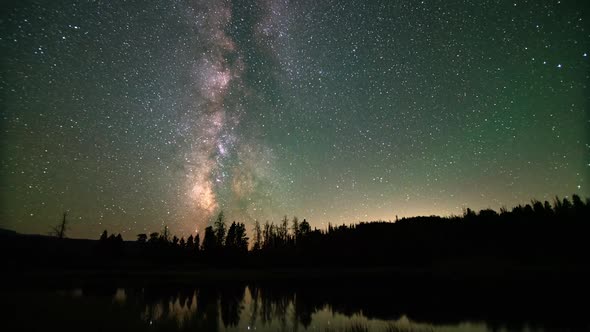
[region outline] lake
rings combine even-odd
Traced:
[[[239,283],[168,286],[145,285],[140,287],[115,287],[95,286],[54,289],[9,289],[3,291],[2,302],[3,322],[13,330],[66,331],[303,331],[521,331],[583,330],[589,327],[580,314],[563,309],[565,304],[540,302],[527,294],[519,294],[511,298],[446,289],[435,291],[428,287],[419,288],[400,285],[380,286],[356,285],[352,281],[349,285],[272,283],[268,284],[243,284]]]

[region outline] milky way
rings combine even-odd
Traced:
[[[210,216],[218,207],[217,195],[215,188],[217,184],[224,182],[225,174],[218,171],[223,167],[224,159],[232,148],[228,143],[232,140],[234,122],[238,122],[237,115],[226,104],[226,97],[231,87],[239,84],[241,72],[241,61],[238,57],[231,64],[228,58],[237,55],[236,46],[229,36],[225,32],[226,26],[231,20],[231,10],[228,3],[215,1],[205,1],[196,3],[193,10],[189,12],[189,16],[197,27],[198,39],[202,43],[203,50],[202,54],[195,54],[196,59],[191,77],[196,91],[195,98],[194,113],[189,111],[189,116],[197,117],[195,125],[188,128],[190,136],[196,139],[186,157],[188,173],[187,178],[190,188],[189,197],[205,215]]]
[[[184,130],[191,147],[187,150],[185,159],[186,163],[189,206],[187,210],[191,219],[201,225],[209,223],[213,215],[224,208],[231,218],[250,219],[263,216],[256,212],[256,203],[262,213],[261,205],[269,206],[256,200],[255,189],[267,176],[268,172],[261,172],[261,168],[272,168],[270,161],[272,157],[263,158],[263,153],[269,153],[266,147],[248,144],[251,135],[237,135],[237,130],[240,126],[240,114],[244,112],[243,107],[233,96],[248,93],[242,78],[244,71],[244,62],[239,48],[227,31],[232,19],[232,7],[230,1],[196,1],[187,12],[188,23],[194,25],[199,46],[195,51],[195,58],[191,73],[192,87],[196,93],[190,97],[194,99],[186,115],[190,124]],[[274,12],[273,2],[269,2],[262,9]],[[264,165],[259,165],[258,157],[269,161]],[[248,211],[253,205],[255,211]],[[224,203],[220,210],[220,200]]]
[[[308,220],[313,227],[378,219],[390,220],[403,216],[462,213],[463,208],[498,208],[577,193],[589,197],[590,154],[588,85],[590,81],[590,12],[577,1],[311,1],[265,0],[249,2],[201,0],[147,2],[134,0],[122,2],[11,2],[0,13],[0,99],[2,107],[2,167],[0,227],[31,233],[46,233],[67,209],[72,222],[70,236],[97,238],[105,228],[132,240],[139,233],[159,231],[166,225],[177,235],[202,230],[221,209],[231,221],[244,221],[250,228],[254,220],[278,222],[284,214]]]

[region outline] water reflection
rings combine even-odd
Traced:
[[[12,293],[15,305],[13,318],[19,319],[23,330],[35,329],[41,326],[45,329],[72,330],[115,330],[218,331],[436,331],[547,331],[546,322],[531,322],[504,315],[504,321],[484,310],[484,314],[467,310],[473,304],[467,303],[457,312],[448,308],[457,305],[453,301],[443,302],[438,299],[426,301],[431,303],[412,302],[395,290],[325,288],[317,287],[299,288],[276,286],[244,285],[236,284],[219,286],[117,288],[111,287],[88,287],[56,292]],[[26,319],[27,313],[38,320]],[[33,295],[36,302],[29,302]],[[28,304],[28,311],[22,308]]]

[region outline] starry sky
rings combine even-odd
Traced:
[[[5,1],[0,16],[1,192],[0,227],[27,233],[46,233],[59,222],[63,211],[69,211],[70,237],[97,238],[104,228],[133,240],[137,233],[158,231],[167,224],[173,233],[185,235],[203,229],[220,209],[231,222],[278,221],[285,215],[306,218],[313,227],[408,216],[461,214],[464,207],[494,209],[576,193],[590,197],[590,56],[590,9],[585,1],[426,0],[422,1],[211,0],[113,1],[18,1]]]

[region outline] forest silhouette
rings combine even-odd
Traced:
[[[585,202],[577,195],[573,195],[572,200],[555,198],[553,204],[534,200],[529,204],[517,206],[509,210],[503,208],[499,213],[491,209],[485,209],[478,212],[466,208],[462,216],[442,217],[436,216],[403,218],[393,222],[376,221],[347,225],[328,225],[327,229],[312,229],[307,220],[300,221],[296,216],[290,219],[286,216],[277,224],[268,221],[261,225],[257,220],[248,237],[245,224],[233,222],[228,226],[222,211],[212,224],[205,229],[202,241],[199,234],[185,238],[170,235],[167,226],[161,233],[141,234],[137,236],[137,249],[144,258],[156,261],[200,261],[204,264],[218,266],[359,266],[390,265],[413,266],[427,265],[441,261],[468,260],[479,258],[496,259],[530,263],[563,263],[576,261],[585,257],[586,237],[590,212],[590,200]],[[124,253],[121,238],[106,237],[106,230],[100,242],[108,253]]]
[[[260,268],[271,267],[363,267],[390,266],[414,268],[423,267],[440,267],[456,271],[473,270],[488,266],[583,266],[588,257],[588,235],[590,215],[590,200],[583,201],[577,194],[570,199],[556,197],[552,203],[534,200],[529,204],[516,206],[510,210],[503,208],[498,212],[487,208],[478,212],[466,208],[462,216],[441,217],[434,216],[402,218],[393,222],[376,221],[347,225],[330,225],[325,229],[312,228],[307,220],[285,217],[278,223],[268,222],[260,224],[257,220],[249,233],[244,223],[227,221],[222,211],[202,234],[177,237],[171,234],[166,226],[162,231],[138,235],[134,241],[124,241],[121,235],[110,234],[105,230],[98,241],[67,239],[61,234],[55,237],[29,236],[5,236],[1,244],[14,254],[8,257],[8,264],[35,266],[97,268],[117,267],[166,269],[172,267],[189,270],[210,267]]]
[[[121,235],[104,231],[98,240],[70,239],[66,237],[67,223],[65,216],[53,236],[23,235],[5,231],[0,232],[0,253],[5,271],[5,287],[12,289],[69,289],[80,287],[86,296],[107,293],[105,308],[110,306],[118,288],[126,288],[129,310],[135,310],[150,319],[130,323],[130,330],[139,330],[146,321],[157,321],[162,330],[177,330],[173,316],[165,320],[167,303],[189,310],[195,301],[202,304],[183,327],[217,331],[220,323],[226,327],[235,327],[242,316],[246,285],[251,298],[252,317],[264,325],[274,319],[294,327],[309,328],[314,313],[326,307],[350,317],[360,313],[370,319],[397,320],[404,314],[416,320],[442,324],[455,324],[464,320],[484,321],[494,329],[508,324],[517,331],[525,326],[588,327],[584,306],[579,305],[590,293],[588,281],[590,200],[573,195],[571,200],[555,198],[552,203],[536,201],[510,209],[474,211],[466,208],[462,216],[433,216],[402,218],[393,222],[377,221],[346,225],[330,225],[325,229],[312,228],[308,221],[285,217],[277,223],[255,223],[249,232],[244,222],[228,222],[221,212],[202,233],[185,237],[171,234],[168,227],[125,241]],[[17,317],[28,311],[13,308],[14,303],[28,304],[17,291],[5,310]],[[55,315],[46,319],[60,326],[64,322]],[[29,297],[43,302],[43,297],[33,293]],[[39,316],[52,314],[39,312]]]

